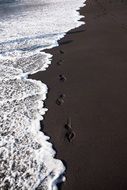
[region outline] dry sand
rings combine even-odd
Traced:
[[[44,129],[45,133],[51,136],[51,142],[54,144],[57,151],[57,157],[66,161],[67,167],[67,181],[62,185],[62,190],[127,190],[127,42],[127,0],[87,0],[87,6],[81,10],[81,14],[85,15],[85,19],[86,25],[79,28],[68,33],[66,37],[60,41],[60,46],[47,52],[51,52],[54,56],[52,64],[45,72],[40,72],[31,77],[41,80],[49,86],[48,98],[46,101],[46,106],[49,110],[45,116],[44,125]],[[76,135],[71,143],[65,138],[66,130],[64,127],[68,117],[72,117],[72,127]],[[56,100],[61,94],[65,94],[63,105],[60,106],[56,104]],[[59,75],[63,75],[67,79],[64,81],[59,80]],[[58,64],[59,60],[63,60],[59,66]],[[75,32],[81,30],[81,32]]]

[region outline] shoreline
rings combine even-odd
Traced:
[[[126,81],[127,58],[125,48],[126,50],[126,45],[125,41],[126,37],[125,17],[126,9],[126,2],[115,2],[115,0],[108,2],[104,0],[87,0],[85,7],[81,8],[80,13],[86,17],[82,19],[87,23],[79,27],[68,32],[64,38],[59,41],[59,46],[49,50],[46,50],[46,52],[53,54],[53,58],[52,63],[46,71],[37,73],[32,75],[32,79],[40,80],[49,86],[48,92],[45,104],[48,110],[42,123],[43,132],[51,137],[50,141],[57,152],[55,157],[65,162],[67,166],[66,176],[67,180],[62,186],[62,190],[85,190],[103,190],[114,190],[126,190],[127,186],[126,178],[127,176],[126,168],[127,166],[126,161],[127,157],[126,142],[127,137],[126,128],[127,123],[126,116],[126,98],[127,96]],[[69,116],[70,118],[71,116],[73,129],[76,135],[71,143],[65,138],[66,132],[65,125]],[[57,105],[56,101],[61,94],[65,95],[64,101],[61,106]],[[62,82],[59,75],[63,75],[66,79]]]

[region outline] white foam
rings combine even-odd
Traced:
[[[40,71],[44,71],[49,65],[51,63],[52,55],[44,52],[40,52],[40,50],[48,49],[53,47],[58,46],[58,40],[62,38],[70,29],[80,26],[83,22],[79,21],[81,17],[78,11],[80,7],[84,6],[84,0],[13,0],[5,1],[0,0],[0,164],[0,189],[19,190],[56,190],[56,183],[60,175],[64,173],[65,168],[62,162],[55,158],[55,152],[52,147],[52,145],[48,140],[50,139],[42,132],[40,132],[40,121],[43,120],[43,116],[47,110],[42,103],[46,98],[47,86],[40,81],[28,79],[28,74],[32,74]]]

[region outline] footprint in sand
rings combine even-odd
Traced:
[[[66,136],[69,142],[72,142],[76,135],[74,131],[68,131],[66,134]]]
[[[57,65],[60,65],[58,66],[62,65],[63,61],[61,60],[60,59],[57,63]]]
[[[57,100],[56,101],[57,106],[58,105],[62,105],[64,102],[64,98],[67,96],[65,94],[61,94]]]
[[[64,51],[63,50],[59,50],[60,54],[64,54]]]
[[[65,125],[65,129],[69,130],[72,129],[71,118],[69,118],[68,117],[67,122]]]
[[[57,65],[62,65],[63,61],[64,60],[59,60],[57,63]],[[60,54],[64,54],[64,51],[63,50],[59,50]]]
[[[65,128],[67,131],[65,135],[68,141],[71,142],[72,142],[76,135],[77,134],[73,131],[71,122],[71,118],[68,118],[66,125],[65,123]]]
[[[67,80],[65,76],[60,74],[59,76],[59,80],[63,82]]]

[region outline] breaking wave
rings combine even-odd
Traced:
[[[55,152],[53,149],[48,137],[44,133],[40,131],[40,121],[43,120],[43,116],[47,110],[42,103],[46,98],[47,86],[40,81],[28,79],[28,75],[40,71],[44,71],[49,65],[53,56],[42,51],[59,45],[57,41],[65,35],[67,31],[79,26],[84,22],[79,21],[81,17],[78,11],[80,7],[84,6],[84,0],[14,0],[0,0],[0,164],[0,189],[2,190],[6,189],[11,190],[53,190],[57,188],[56,185],[60,176],[64,173],[65,168],[62,162],[55,158]],[[63,178],[60,180],[64,180],[64,176]]]

